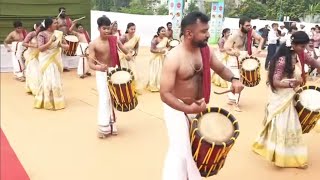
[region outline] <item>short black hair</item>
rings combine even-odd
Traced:
[[[61,7],[57,10],[59,10],[59,14],[62,10],[66,10],[66,8],[65,7]]]
[[[243,17],[241,17],[239,21],[239,28],[241,24],[242,26],[246,23],[244,22],[251,22],[251,19],[245,16]]]
[[[19,20],[17,20],[13,22],[13,27],[15,28],[22,27],[22,22]]]
[[[170,22],[169,21],[166,25],[166,26],[171,25],[173,24]]]
[[[196,24],[199,19],[200,21],[200,22],[204,23],[208,23],[209,21],[209,17],[205,14],[201,12],[197,11],[193,12],[192,12],[188,14],[182,19],[181,24],[181,34],[184,34],[184,32],[186,28],[187,27],[191,25],[192,25]]]
[[[76,26],[76,28],[79,28],[80,26],[84,26],[80,23],[77,23]]]
[[[97,23],[99,28],[102,26],[110,26],[111,24],[111,22],[109,18],[105,16],[101,16],[103,17],[98,18]]]
[[[297,30],[299,29],[295,26],[292,26],[290,27],[288,32],[292,32],[294,30],[298,31]]]
[[[291,37],[291,39],[293,44],[305,44],[309,43],[310,40],[308,35],[303,31],[298,31],[294,33],[293,33]]]
[[[278,25],[278,23],[272,23],[272,27],[274,27]]]

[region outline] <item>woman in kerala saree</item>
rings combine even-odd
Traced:
[[[25,59],[25,64],[26,70],[25,68],[26,84],[26,89],[27,93],[29,93],[33,95],[37,94],[40,82],[40,74],[38,56],[39,52],[37,42],[37,36],[40,30],[40,23],[36,23],[38,24],[34,24],[34,27],[32,32],[28,33],[25,39],[24,40],[23,45],[27,48],[23,54],[22,55]]]
[[[263,128],[259,136],[253,144],[253,151],[262,156],[269,161],[273,162],[276,166],[283,167],[307,168],[307,147],[303,141],[302,136],[302,130],[297,111],[294,106],[294,100],[295,90],[305,83],[304,63],[308,64],[316,68],[320,68],[320,63],[311,58],[308,54],[304,53],[304,50],[309,41],[309,37],[305,32],[299,31],[292,35],[292,47],[287,47],[286,44],[282,44],[272,61],[270,61],[270,67],[268,77],[270,87],[269,88],[269,98],[266,110],[266,114]]]
[[[165,58],[165,56],[168,50],[168,39],[166,36],[166,29],[163,27],[159,27],[157,33],[152,40],[150,50],[152,54],[152,59],[151,57],[150,63],[149,80],[147,88],[152,92],[158,92],[160,89],[160,77],[162,70],[163,62]]]
[[[133,23],[128,23],[127,28],[125,33],[120,39],[121,43],[130,51],[134,53],[132,58],[130,59],[131,58],[128,59],[126,55],[121,51],[119,49],[119,55],[120,63],[121,67],[127,68],[131,70],[133,72],[135,85],[136,86],[135,88],[138,94],[141,94],[141,92],[143,88],[140,81],[141,81],[140,77],[138,72],[137,72],[135,59],[138,54],[139,44],[140,38],[139,36],[135,34],[136,28],[135,24]]]
[[[44,31],[40,32],[37,37],[38,43],[38,47],[40,52],[38,57],[39,61],[39,65],[41,76],[39,90],[35,98],[35,108],[42,108],[50,110],[59,110],[65,108],[65,102],[62,89],[61,76],[63,69],[62,61],[61,56],[61,48],[68,49],[69,46],[64,42],[62,38],[63,34],[61,31],[57,31],[58,23],[56,19],[46,18],[42,24],[44,28]]]

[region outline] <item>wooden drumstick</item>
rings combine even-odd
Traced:
[[[215,94],[220,95],[225,94],[231,92],[233,92],[233,90],[225,90],[227,91],[219,92],[214,91]]]
[[[281,82],[290,81],[288,82],[295,81],[297,80],[293,78],[291,79],[285,79],[281,80]]]
[[[83,19],[87,17],[85,16],[82,17],[74,20],[71,22],[75,22]]]
[[[89,57],[90,56],[86,54],[85,57],[90,58],[88,59],[94,60],[97,64],[102,65],[106,65],[93,58]]]
[[[63,11],[61,10],[56,18],[58,19],[59,17]]]

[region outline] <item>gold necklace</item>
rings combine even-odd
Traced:
[[[201,65],[199,69],[195,69],[194,65],[190,60],[189,63],[190,67],[191,66],[195,73],[196,72],[197,73],[201,71],[203,67],[203,63],[201,63]]]

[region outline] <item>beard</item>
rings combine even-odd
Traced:
[[[248,29],[247,31],[243,26],[241,29],[241,32],[246,33],[248,33]]]
[[[207,46],[208,38],[202,41],[192,41],[192,44],[197,47],[202,48],[206,46]]]

